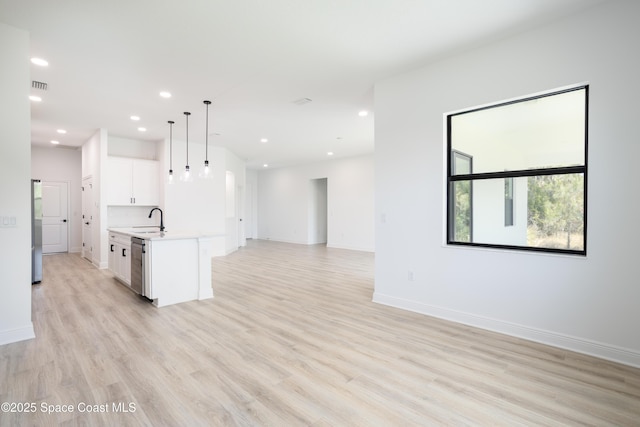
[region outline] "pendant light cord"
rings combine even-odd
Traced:
[[[206,105],[206,120],[205,141],[205,164],[208,165],[208,133],[209,110],[209,106],[211,103],[211,101],[206,100],[202,102]]]
[[[192,113],[188,112],[184,112],[184,114],[186,117],[186,166],[188,170],[189,164],[189,146],[188,127],[188,121],[189,115]]]
[[[172,172],[172,127],[174,123],[174,121],[168,121],[168,122],[170,125],[170,172]]]

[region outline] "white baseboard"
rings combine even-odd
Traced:
[[[31,339],[35,338],[35,334],[33,324],[31,321],[29,325],[19,328],[10,330],[0,331],[0,345]]]
[[[374,248],[345,245],[341,245],[327,242],[324,242],[328,248],[343,249],[358,251],[369,252],[375,252]],[[273,238],[259,238],[265,240],[283,243],[299,244],[308,246],[318,244],[324,244],[322,243],[310,243],[303,241],[295,241],[287,239]]]
[[[199,295],[198,299],[201,300],[209,299],[214,298],[213,289],[211,288],[207,288],[203,289],[200,289],[199,291]]]
[[[261,240],[271,241],[275,242],[284,243],[299,244],[304,245],[308,245],[308,243],[304,241],[299,241],[274,237],[266,237],[264,238],[258,238]]]
[[[371,252],[371,253],[375,252],[375,248],[365,247],[356,246],[344,245],[330,243],[326,243],[328,248],[343,249],[356,251],[367,252]]]
[[[607,344],[597,342],[586,339],[534,328],[445,308],[430,305],[378,293],[374,293],[373,302],[419,313],[439,318],[528,340],[616,362],[634,367],[640,367],[640,352]]]

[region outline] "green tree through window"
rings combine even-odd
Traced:
[[[548,247],[579,250],[583,248],[584,219],[584,200],[583,196],[584,180],[582,173],[562,175],[534,176],[528,178],[528,244],[536,246],[543,245]]]

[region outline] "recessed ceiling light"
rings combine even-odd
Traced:
[[[133,115],[129,117],[131,118],[130,119],[134,121],[139,121],[140,119],[140,117],[138,116]]]
[[[42,100],[42,98],[38,96],[32,95],[30,95],[29,98],[31,101],[37,102],[41,102]]]
[[[262,143],[267,143],[268,141],[268,139],[266,138],[261,138],[260,141]]]
[[[57,129],[57,133],[61,134],[65,134],[68,132],[64,129]]]
[[[358,115],[361,117],[365,117],[369,115],[368,111],[364,110],[363,110],[358,113]]]
[[[47,61],[43,59],[33,57],[35,58],[31,58],[31,62],[35,65],[41,66],[45,67],[49,65]]]
[[[55,140],[51,140],[50,142],[55,145],[58,145],[59,143],[59,141]]]
[[[263,167],[266,168],[268,167],[268,164],[264,163],[266,164],[263,164]]]
[[[172,96],[170,92],[166,91],[162,91],[158,94],[162,97],[165,98],[171,98],[171,96]]]
[[[143,132],[145,132],[147,129],[143,127],[138,127],[138,131]]]
[[[334,153],[330,151],[330,152],[327,153],[328,156],[330,156],[334,155]]]

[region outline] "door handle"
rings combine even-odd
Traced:
[[[66,223],[67,221],[67,219],[63,219],[62,222]]]
[[[85,225],[89,225],[90,223],[89,222],[85,222]]]

